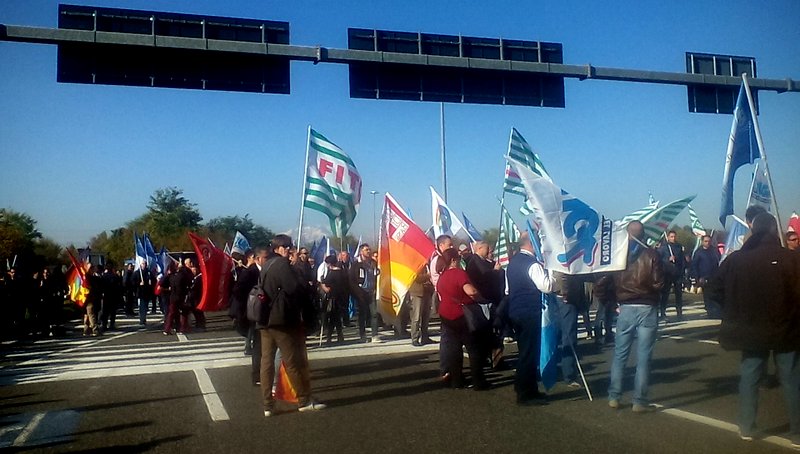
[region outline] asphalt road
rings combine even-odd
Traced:
[[[412,347],[408,339],[394,340],[387,330],[381,344],[358,344],[353,329],[347,330],[345,345],[319,348],[314,337],[309,339],[313,394],[330,406],[324,411],[300,414],[285,405],[286,413],[264,419],[258,389],[250,384],[249,357],[243,356],[243,342],[223,314],[211,314],[208,332],[165,337],[156,323],[140,331],[134,319],[121,319],[121,330],[96,338],[73,335],[69,338],[3,343],[0,373],[0,447],[10,452],[275,452],[287,453],[330,452],[470,452],[515,453],[545,450],[553,452],[675,453],[714,452],[789,452],[788,423],[779,387],[762,388],[759,421],[762,437],[750,443],[739,439],[735,427],[739,354],[722,350],[715,342],[717,321],[704,320],[700,304],[690,307],[685,321],[662,324],[652,363],[651,400],[662,408],[652,414],[634,414],[629,407],[634,368],[629,366],[623,409],[612,410],[605,400],[612,346],[597,348],[583,336],[579,344],[583,368],[594,400],[590,402],[584,390],[558,384],[549,392],[549,405],[523,408],[515,405],[512,370],[489,374],[493,389],[484,392],[444,389],[438,384],[438,346]],[[508,344],[509,359],[513,364],[515,344]]]

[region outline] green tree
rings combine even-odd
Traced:
[[[169,187],[156,190],[150,198],[150,202],[147,206],[148,212],[144,220],[151,234],[164,238],[171,238],[191,230],[197,230],[203,218],[196,208],[196,204],[190,202],[182,195],[183,191],[175,187]]]
[[[26,214],[9,209],[2,208],[0,211],[0,257],[13,258],[14,255],[32,251],[35,240],[42,237],[41,233],[36,229],[36,222],[33,218]]]
[[[249,214],[245,214],[243,217],[239,215],[218,217],[209,221],[206,226],[209,238],[219,245],[232,241],[237,231],[241,232],[245,236],[252,247],[267,246],[275,234],[269,229],[255,223],[249,218]]]

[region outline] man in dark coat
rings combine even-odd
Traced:
[[[309,295],[304,283],[292,268],[288,258],[292,239],[286,235],[278,234],[272,240],[270,257],[261,269],[259,286],[265,295],[268,302],[268,317],[257,325],[260,331],[262,351],[261,360],[261,389],[265,417],[272,416],[274,411],[274,397],[272,393],[272,386],[275,376],[275,366],[274,362],[277,349],[281,350],[282,359],[289,379],[296,392],[299,405],[299,411],[303,412],[325,409],[326,405],[315,401],[311,395],[310,373],[305,344],[305,336],[303,322],[304,307],[308,302]]]
[[[789,415],[790,425],[790,437],[793,447],[800,448],[800,261],[795,253],[781,247],[775,218],[770,213],[761,213],[753,219],[751,237],[747,239],[741,250],[734,252],[723,261],[717,273],[706,289],[722,306],[722,323],[720,331],[720,345],[727,350],[741,350],[740,379],[739,431],[742,439],[748,441],[753,440],[758,400],[758,384],[765,370],[770,351],[773,352]]]
[[[667,302],[671,290],[674,294],[676,310],[678,319],[682,319],[683,279],[685,270],[686,260],[682,245],[676,242],[677,233],[671,229],[667,234],[667,242],[662,245],[658,251],[661,257],[664,274],[664,285],[661,292],[660,301],[660,317],[665,319]]]
[[[690,277],[694,279],[697,287],[704,288],[709,279],[715,274],[719,266],[720,258],[719,250],[711,245],[711,237],[706,235],[701,238],[701,247],[697,249],[693,255],[690,272]],[[704,292],[704,304],[708,316],[712,318],[720,318],[720,313],[719,304],[712,299],[711,296]]]

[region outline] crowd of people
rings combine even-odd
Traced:
[[[439,379],[444,386],[480,391],[492,388],[485,369],[505,369],[504,345],[516,340],[518,352],[514,387],[518,405],[546,405],[548,396],[539,388],[543,295],[550,295],[559,307],[561,381],[569,387],[582,388],[577,369],[578,319],[582,314],[587,334],[598,346],[614,344],[608,391],[608,407],[623,408],[625,367],[631,350],[636,347],[636,363],[631,410],[640,414],[656,409],[649,399],[650,365],[660,319],[664,319],[671,293],[678,321],[683,319],[683,294],[688,285],[702,290],[707,316],[721,319],[720,341],[723,348],[741,351],[739,426],[742,439],[753,440],[759,383],[772,353],[785,394],[792,443],[800,448],[800,257],[797,232],[786,232],[787,249],[782,246],[774,216],[751,206],[745,217],[752,230],[741,249],[723,260],[707,235],[693,253],[687,255],[671,230],[660,245],[651,248],[644,241],[644,227],[638,220],[628,224],[628,265],[623,271],[574,277],[545,269],[537,255],[531,238],[524,232],[505,270],[494,260],[492,244],[481,241],[456,247],[451,236],[441,235],[429,263],[417,273],[398,316],[384,319],[376,310],[377,279],[380,273],[376,254],[368,244],[361,244],[352,259],[347,251],[329,255],[317,265],[305,247],[295,248],[287,235],[276,235],[268,247],[259,247],[236,257],[229,315],[245,340],[245,354],[252,356],[251,383],[260,387],[265,417],[275,414],[274,388],[277,367],[282,364],[297,396],[299,411],[321,410],[327,407],[312,396],[306,338],[316,336],[328,346],[344,342],[343,328],[356,325],[359,342],[380,342],[379,329],[392,328],[398,338],[408,338],[414,347],[435,343],[428,327],[433,316],[440,317]],[[84,307],[84,335],[97,335],[114,328],[118,309],[146,326],[148,314],[163,313],[163,334],[191,331],[190,317],[201,330],[205,325],[205,315],[196,308],[202,294],[202,275],[191,257],[170,265],[161,276],[155,276],[144,266],[117,271],[113,266],[93,266],[86,272],[89,290]],[[55,334],[68,290],[61,268],[46,269],[25,279],[13,267],[0,282],[0,298],[15,302],[7,328],[16,333]],[[587,313],[592,300],[598,303],[594,323]],[[468,352],[468,374],[464,374],[463,351]],[[253,297],[265,303],[256,306]]]

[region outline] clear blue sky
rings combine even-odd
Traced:
[[[83,245],[96,233],[121,226],[142,213],[153,190],[167,186],[181,187],[206,220],[219,216],[249,213],[255,221],[279,232],[297,228],[307,127],[309,123],[349,153],[365,181],[362,205],[351,234],[372,238],[372,190],[391,192],[424,228],[430,224],[429,184],[441,190],[440,163],[439,104],[431,103],[350,99],[346,65],[294,62],[291,66],[292,95],[270,95],[56,83],[56,46],[0,42],[0,206],[31,214],[43,234],[65,244]],[[646,204],[648,189],[664,203],[696,192],[695,208],[707,228],[717,228],[724,157],[732,116],[688,113],[685,87],[567,79],[565,109],[446,104],[449,205],[458,212],[465,211],[479,230],[497,226],[504,160],[510,128],[514,125],[535,148],[557,184],[609,216],[618,218]],[[759,2],[736,0],[560,2],[360,1],[145,1],[97,0],[90,5],[289,21],[292,44],[346,48],[346,29],[352,27],[560,42],[564,45],[564,63],[677,72],[685,70],[685,51],[755,56],[760,78],[800,78],[800,1],[790,0]],[[800,93],[760,93],[760,123],[784,223],[791,211],[800,209]],[[52,27],[57,26],[57,2],[41,0],[1,0],[0,23]],[[737,174],[736,213],[742,215],[751,171],[748,165]],[[327,226],[326,217],[309,211],[305,225]]]

